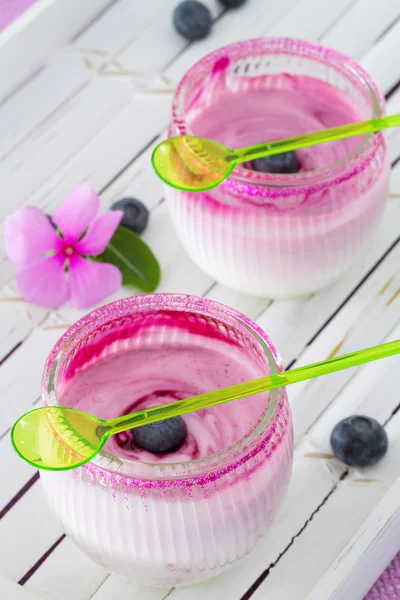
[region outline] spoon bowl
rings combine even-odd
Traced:
[[[14,425],[11,434],[11,438],[14,449],[25,460],[37,468],[50,470],[71,469],[86,463],[96,456],[107,440],[107,427],[105,422],[90,414],[70,408],[55,406],[49,406],[30,411],[18,419]]]
[[[233,151],[218,143],[209,139],[192,136],[180,136],[167,139],[159,144],[152,153],[152,164],[158,175],[166,183],[183,191],[203,191],[216,187],[231,174],[235,166],[234,159],[235,155]]]

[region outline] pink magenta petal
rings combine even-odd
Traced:
[[[123,211],[107,211],[97,217],[89,227],[87,232],[81,241],[76,244],[75,248],[79,254],[92,255],[100,255],[106,248],[121,220],[123,215]]]
[[[70,300],[72,306],[78,309],[87,308],[102,301],[104,299],[118,290],[122,282],[122,275],[118,268],[113,265],[106,263],[98,263],[76,255],[71,258],[69,268]]]
[[[56,255],[42,258],[31,264],[18,267],[16,274],[16,279],[19,291],[25,300],[34,304],[47,308],[57,308],[63,305],[68,299],[68,283],[64,271],[64,258],[59,255]]]
[[[52,217],[53,221],[61,231],[65,240],[72,243],[77,241],[97,215],[100,205],[100,200],[96,192],[86,183],[78,186],[56,211]]]
[[[9,260],[13,263],[18,265],[22,265],[35,262],[47,252],[57,249],[61,240],[53,228],[48,218],[39,208],[32,206],[25,206],[8,216],[5,221],[4,234],[4,244],[6,253]]]

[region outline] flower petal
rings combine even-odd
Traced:
[[[107,211],[97,217],[89,227],[87,232],[81,241],[80,241],[74,246],[79,254],[92,255],[99,255],[105,250],[120,222],[123,215],[123,211]]]
[[[122,283],[122,275],[118,268],[113,265],[106,263],[100,263],[85,259],[75,254],[70,260],[69,269],[70,300],[72,306],[78,309],[87,308],[102,301],[103,299],[117,291]]]
[[[32,264],[18,267],[16,274],[16,279],[19,291],[25,300],[34,304],[47,308],[57,308],[63,305],[68,299],[68,283],[64,271],[64,258],[58,255],[41,258]]]
[[[100,198],[96,193],[88,184],[84,183],[77,187],[56,211],[52,217],[52,220],[62,232],[63,236],[67,243],[75,243],[81,236],[96,216],[99,210],[100,204]]]
[[[24,206],[7,217],[5,221],[4,234],[4,244],[6,253],[9,260],[13,263],[18,265],[22,265],[35,262],[38,259],[45,253],[58,248],[61,240],[53,228],[48,218],[39,208],[32,206]]]

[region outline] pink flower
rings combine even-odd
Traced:
[[[87,183],[76,188],[52,216],[52,221],[62,233],[62,237],[55,231],[46,215],[38,208],[31,206],[25,206],[7,217],[5,224],[4,242],[6,253],[10,261],[17,266],[16,277],[18,287],[23,298],[29,302],[48,308],[56,308],[62,306],[68,299],[75,308],[86,308],[101,301],[119,288],[122,282],[121,273],[117,267],[111,264],[96,262],[83,257],[99,255],[104,251],[118,226],[123,215],[122,211],[108,211],[96,217],[100,206],[100,199]]]

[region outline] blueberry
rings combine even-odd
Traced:
[[[350,466],[365,467],[373,465],[383,458],[387,451],[388,447],[388,439],[385,429],[375,420],[371,418],[363,416],[351,416],[339,422],[332,431],[330,442],[335,455],[346,464]]]
[[[293,151],[283,153],[261,157],[250,162],[250,168],[256,171],[264,173],[281,174],[291,174],[299,172],[300,166],[297,154]]]
[[[134,442],[139,446],[148,451],[156,454],[167,453],[178,449],[182,444],[186,437],[186,425],[182,418],[178,416],[139,427],[132,430]]]
[[[237,8],[243,5],[247,0],[219,0],[222,5],[227,8]]]
[[[212,22],[211,14],[208,8],[200,2],[196,0],[183,0],[175,9],[173,15],[173,22],[176,30],[189,41],[199,40],[205,38],[210,31]]]
[[[112,205],[110,210],[123,210],[124,214],[120,224],[123,226],[139,235],[144,232],[148,223],[149,215],[148,210],[144,204],[135,198],[123,198]]]

